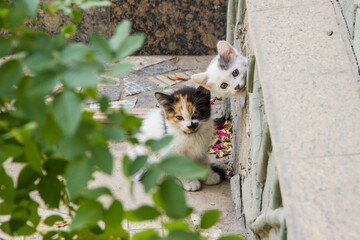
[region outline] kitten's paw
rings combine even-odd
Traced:
[[[198,191],[200,189],[201,185],[200,181],[196,179],[194,180],[183,180],[185,179],[181,180],[182,185],[184,189],[184,190],[189,191]]]
[[[221,178],[220,178],[219,174],[213,171],[211,171],[207,177],[207,178],[204,182],[205,184],[210,185],[215,185],[221,182]]]

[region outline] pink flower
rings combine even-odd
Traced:
[[[227,136],[227,133],[221,130],[218,132],[220,136]]]
[[[211,105],[214,105],[214,103],[215,102],[211,101]]]
[[[221,148],[221,144],[217,144],[216,147],[216,149],[220,149]]]
[[[217,125],[216,129],[219,130],[220,130],[224,128],[224,123],[221,123]]]

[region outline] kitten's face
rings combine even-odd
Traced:
[[[196,132],[200,129],[203,122],[207,121],[210,117],[211,110],[210,99],[210,92],[201,86],[196,89],[195,88],[187,87],[177,90],[173,94],[169,95],[162,93],[156,92],[155,96],[162,107],[164,111],[166,118],[169,122],[174,128],[183,132],[187,134],[191,134]]]
[[[246,80],[247,70],[247,61],[246,57],[242,56],[238,51],[225,41],[221,41],[217,43],[218,54],[211,62],[205,72],[190,76],[193,81],[218,95],[223,97],[227,97],[232,96],[245,91]]]

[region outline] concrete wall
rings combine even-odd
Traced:
[[[359,74],[360,72],[360,0],[339,0],[338,2],[341,8],[342,14],[346,24],[348,32],[348,39],[353,49],[352,49],[356,58],[357,63],[359,70]]]
[[[335,131],[343,139],[356,139],[346,135],[358,130],[352,116],[341,118],[352,131],[325,126],[327,122],[331,122],[342,111],[350,111],[352,102],[356,109],[358,105],[358,66],[353,60],[355,55],[360,60],[360,15],[359,0],[321,1],[285,1],[229,0],[227,20],[227,40],[249,58],[256,57],[254,72],[248,71],[248,88],[253,77],[253,89],[249,88],[247,95],[231,98],[231,113],[233,117],[233,155],[235,174],[231,181],[231,187],[238,225],[246,232],[249,239],[359,239],[358,221],[352,222],[349,218],[356,219],[355,214],[348,213],[358,212],[359,206],[349,206],[352,210],[345,213],[343,209],[348,198],[357,199],[360,194],[348,192],[346,196],[339,193],[348,190],[339,179],[349,178],[345,181],[353,186],[357,185],[348,169],[349,174],[329,174],[332,170],[324,168],[316,168],[317,164],[321,165],[322,157],[333,154],[331,151],[323,151],[318,144],[331,149],[340,142],[331,134]],[[329,101],[335,98],[330,89],[335,85],[328,79],[339,73],[334,83],[352,86],[339,89],[336,99],[343,107],[332,110]],[[266,144],[266,133],[269,128],[272,145]],[[336,171],[338,165],[335,160],[326,162]],[[329,185],[317,189],[313,191],[316,183]],[[353,152],[358,150],[354,147],[341,150]],[[352,96],[349,101],[338,93]],[[246,2],[250,5],[252,10],[246,11]],[[310,164],[308,170],[299,163]],[[310,111],[300,113],[304,107]],[[312,174],[308,174],[309,169],[315,169]],[[357,115],[360,110],[351,110]],[[355,164],[359,161],[351,160],[351,164]],[[321,81],[326,73],[326,81]],[[311,159],[316,155],[320,159]],[[290,148],[298,149],[293,152]],[[331,183],[328,178],[334,179]]]

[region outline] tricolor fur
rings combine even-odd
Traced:
[[[211,62],[205,72],[197,74],[191,76],[191,80],[209,90],[219,96],[226,97],[232,96],[237,94],[245,92],[246,79],[247,71],[247,61],[246,57],[242,56],[238,51],[225,41],[219,41],[217,45],[218,54]]]
[[[169,95],[164,93],[158,92],[154,94],[162,108],[151,112],[143,122],[141,129],[140,141],[145,141],[149,139],[158,139],[162,137],[166,134],[170,134],[174,136],[172,141],[161,153],[162,156],[169,152],[187,156],[204,165],[209,166],[208,159],[207,150],[213,136],[213,122],[211,118],[210,92],[201,86],[197,88],[187,87],[180,89]],[[179,178],[185,190],[194,191],[200,189],[200,180],[191,180]],[[211,171],[204,184],[216,184],[220,182],[220,178],[218,174]]]

